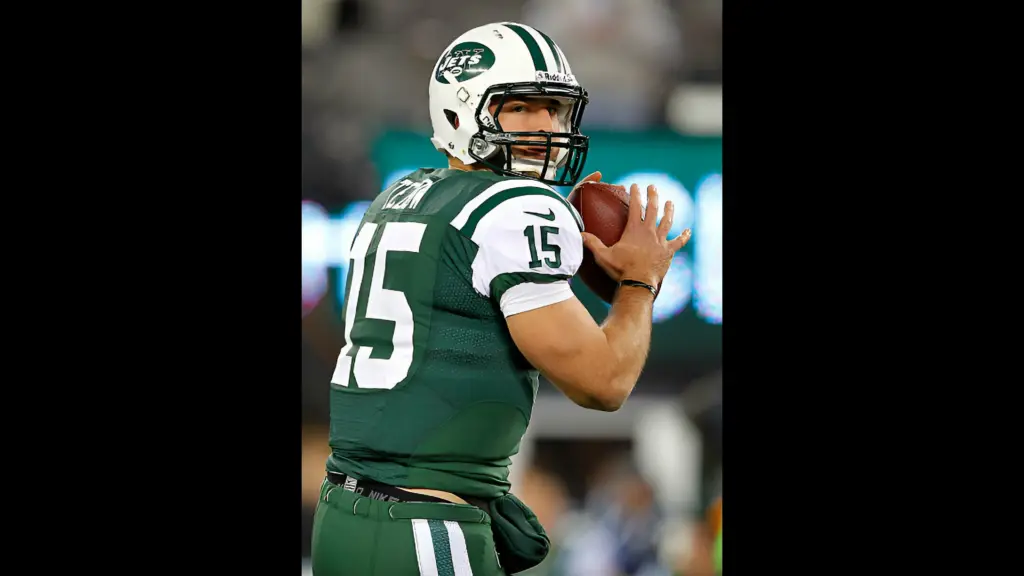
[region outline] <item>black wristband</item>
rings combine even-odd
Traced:
[[[631,286],[640,287],[644,288],[648,290],[656,297],[657,293],[657,289],[650,285],[639,281],[624,279],[619,282],[619,286]]]

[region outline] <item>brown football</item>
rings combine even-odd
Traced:
[[[569,202],[574,206],[581,216],[586,231],[596,236],[607,246],[612,246],[620,239],[628,219],[628,194],[625,187],[599,182],[583,182],[575,187],[568,197]],[[584,255],[578,274],[587,287],[608,304],[612,302],[617,288],[617,282],[610,278],[596,262],[592,253],[584,247]]]

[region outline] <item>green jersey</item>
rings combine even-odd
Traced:
[[[351,247],[343,319],[345,340],[331,384],[330,401],[331,418],[329,470],[402,487],[435,489],[478,498],[494,498],[508,491],[509,458],[516,454],[531,417],[539,375],[518,350],[507,330],[506,317],[573,297],[568,282],[582,261],[581,219],[571,205],[549,186],[532,180],[503,177],[487,171],[421,169],[396,182],[377,197],[363,217]]]

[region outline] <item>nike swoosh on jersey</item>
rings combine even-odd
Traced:
[[[541,218],[546,220],[553,221],[555,220],[555,216],[553,210],[549,208],[548,213],[546,214],[528,211],[524,211],[525,214],[533,215]]]

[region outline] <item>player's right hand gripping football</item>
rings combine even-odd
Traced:
[[[671,201],[667,202],[660,225],[656,225],[658,214],[658,195],[654,185],[647,186],[647,200],[646,212],[640,201],[639,187],[632,183],[629,196],[629,211],[627,223],[619,241],[610,247],[604,245],[598,237],[586,232],[582,232],[584,245],[593,253],[596,261],[609,276],[617,282],[627,279],[643,282],[656,287],[660,285],[670,266],[675,253],[687,243],[691,235],[691,229],[686,229],[676,238],[669,240],[667,236],[672,226],[674,207]]]

